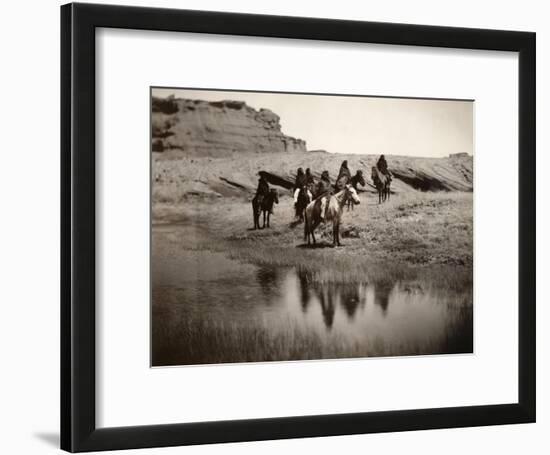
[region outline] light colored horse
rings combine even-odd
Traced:
[[[344,207],[349,199],[355,204],[359,204],[360,200],[355,189],[348,183],[342,190],[335,194],[328,197],[325,215],[325,222],[331,221],[333,229],[333,246],[340,246],[339,229]],[[321,199],[316,199],[307,205],[305,212],[304,235],[304,240],[307,240],[307,244],[310,245],[310,237],[313,241],[313,245],[317,243],[314,235],[314,231],[322,221],[321,216]]]
[[[357,170],[356,174],[352,177],[351,178],[349,183],[350,183],[353,188],[357,191],[358,187],[358,183],[359,184],[364,187],[366,183],[364,179],[362,170]],[[349,198],[347,205],[348,211],[353,209],[354,205],[351,198],[350,200]]]

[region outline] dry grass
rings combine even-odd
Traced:
[[[473,218],[472,193],[425,193],[414,191],[392,197],[390,201],[380,205],[374,195],[362,193],[362,204],[344,214],[341,230],[343,248],[330,248],[332,232],[330,225],[322,225],[318,230],[321,245],[316,248],[305,247],[303,239],[303,224],[293,225],[292,199],[288,196],[282,196],[280,205],[276,207],[271,229],[253,230],[250,203],[241,200],[226,198],[220,201],[201,202],[196,200],[176,206],[157,204],[155,211],[156,219],[164,222],[191,225],[196,228],[191,242],[183,228],[175,241],[188,245],[188,249],[205,249],[224,252],[234,259],[254,264],[281,267],[293,266],[306,274],[312,281],[355,282],[369,280],[377,283],[410,280],[423,280],[448,289],[462,290],[472,285]],[[205,235],[196,236],[197,228]]]

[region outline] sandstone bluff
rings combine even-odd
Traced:
[[[152,98],[152,124],[153,150],[159,152],[176,149],[183,151],[188,155],[220,157],[246,153],[305,152],[307,147],[305,141],[282,134],[279,116],[267,109],[256,110],[242,102],[226,100],[217,102],[209,102],[200,100],[178,99],[171,97],[165,98]]]

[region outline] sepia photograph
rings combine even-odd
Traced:
[[[151,365],[155,367],[228,363],[461,354],[473,354],[473,280],[474,100],[438,99],[151,87]]]

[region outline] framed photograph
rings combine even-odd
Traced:
[[[61,8],[61,176],[61,277],[61,447],[73,452],[535,422],[535,33],[69,3]]]

